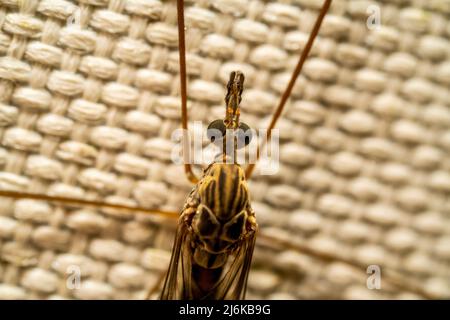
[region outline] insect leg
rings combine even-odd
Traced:
[[[181,113],[183,133],[183,152],[185,173],[188,179],[193,183],[197,183],[198,179],[192,170],[192,167],[189,160],[191,155],[189,155],[190,149],[189,141],[187,138],[188,125],[187,102],[187,94],[186,63],[185,36],[184,13],[184,0],[177,0],[178,33],[179,51],[180,82],[181,102]]]
[[[124,214],[140,213],[151,214],[159,215],[175,219],[179,217],[179,213],[157,209],[151,209],[140,207],[135,207],[124,205],[93,200],[89,200],[77,198],[64,197],[60,196],[53,196],[42,194],[14,191],[4,190],[0,190],[0,197],[6,197],[14,199],[31,199],[40,200],[69,205],[92,206],[90,207],[101,208],[123,210]]]
[[[166,271],[162,272],[161,272],[157,280],[154,285],[150,287],[147,293],[145,298],[146,300],[150,300],[153,295],[160,291],[162,285],[164,280],[165,280],[167,273]]]
[[[295,69],[287,86],[273,115],[265,138],[257,149],[256,162],[248,165],[246,169],[246,178],[249,179],[260,156],[260,151],[264,146],[266,142],[271,138],[272,130],[275,126],[278,120],[281,115],[285,105],[287,101],[290,96],[298,76],[302,69],[304,63],[313,45],[314,41],[317,36],[321,26],[323,20],[331,4],[331,0],[325,0],[325,1],[317,18],[314,26],[308,39],[308,41],[300,57]]]

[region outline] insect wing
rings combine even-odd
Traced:
[[[189,253],[189,233],[186,224],[180,219],[177,229],[168,271],[164,283],[163,289],[161,295],[161,300],[166,300],[185,299],[186,291],[190,286],[191,280],[190,276],[191,260]]]
[[[171,259],[161,295],[161,300],[172,300],[181,299],[185,300],[192,299],[211,300],[239,300],[245,298],[248,277],[250,269],[256,238],[256,230],[251,230],[230,256],[229,261],[222,272],[221,278],[209,293],[203,296],[199,296],[199,290],[197,284],[192,282],[192,268],[193,262],[192,258],[193,254],[191,247],[191,235],[186,224],[180,219],[177,229]]]
[[[248,277],[252,260],[256,237],[256,230],[252,230],[250,234],[245,238],[234,254],[234,258],[229,265],[228,269],[224,273],[223,277],[220,281],[217,286],[215,299],[222,300],[238,300],[245,299]]]

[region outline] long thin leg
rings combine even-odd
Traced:
[[[260,150],[265,146],[266,142],[270,139],[272,134],[272,130],[275,126],[278,120],[281,115],[285,105],[287,101],[290,96],[298,76],[302,69],[304,63],[313,45],[315,39],[319,31],[323,20],[331,4],[332,0],[325,0],[325,1],[317,18],[306,45],[293,72],[290,80],[273,115],[269,126],[267,130],[266,138],[262,141],[260,146],[258,146],[257,151],[257,155],[255,163],[249,164],[246,169],[246,178],[249,179],[260,156]]]
[[[124,210],[124,214],[138,213],[162,215],[171,219],[175,222],[179,218],[179,213],[166,211],[155,209],[151,209],[114,204],[97,201],[92,201],[80,199],[61,197],[43,195],[39,194],[0,190],[0,197],[6,197],[14,199],[33,199],[66,204],[71,205],[83,205],[101,208],[108,208]],[[319,252],[315,249],[297,242],[290,241],[282,237],[267,233],[263,231],[258,234],[259,243],[272,247],[279,247],[283,249],[290,249],[322,260],[328,262],[338,261],[354,267],[364,271],[366,267],[344,257],[328,253]],[[405,291],[413,292],[425,298],[432,299],[436,297],[429,294],[418,285],[406,279],[402,276],[392,270],[384,270],[384,280]],[[148,295],[149,296],[158,291],[164,278],[165,272],[163,272],[158,279],[157,283],[149,290]]]
[[[167,272],[165,271],[163,272],[161,272],[158,276],[158,278],[154,285],[151,287],[149,289],[146,296],[146,300],[150,300],[151,297],[160,290],[161,290],[161,287],[166,277]]]
[[[14,199],[31,199],[40,200],[58,203],[62,203],[70,205],[79,205],[96,207],[101,208],[117,209],[135,213],[154,214],[176,219],[179,217],[179,213],[167,211],[156,209],[149,209],[141,207],[135,207],[92,200],[89,200],[72,198],[56,196],[48,196],[50,195],[32,193],[12,191],[0,190],[0,197],[6,197]]]
[[[258,236],[259,243],[268,247],[277,248],[284,250],[290,249],[295,251],[318,259],[330,263],[339,261],[338,262],[346,264],[358,270],[366,271],[367,265],[362,264],[350,259],[330,253],[321,252],[309,246],[296,241],[289,240],[281,236],[277,236],[272,234],[268,234],[260,233]],[[400,274],[397,270],[383,268],[383,281],[393,286],[402,291],[406,291],[414,293],[426,299],[436,299],[437,297],[424,290],[420,284],[404,275]]]
[[[8,191],[0,190],[0,196],[18,199],[24,198],[48,201],[71,204],[91,206],[126,210],[131,212],[135,212],[155,214],[174,218],[178,218],[179,214],[174,212],[170,212],[157,209],[150,209],[138,207],[133,207],[116,204],[87,200],[62,197],[50,196],[42,194],[29,193],[25,192]],[[185,44],[184,21],[184,0],[177,0],[178,25],[179,45],[180,75],[181,97],[182,128],[187,132],[188,127],[187,104],[186,73]],[[199,180],[192,171],[189,161],[185,161],[185,170],[187,177],[191,182],[195,183]],[[183,154],[188,156],[190,150],[188,140],[183,137]]]
[[[177,0],[178,33],[179,51],[180,82],[181,101],[181,105],[182,127],[184,131],[183,142],[183,146],[184,166],[186,175],[189,180],[193,183],[197,183],[198,179],[192,170],[189,153],[190,153],[190,146],[189,141],[187,136],[188,132],[187,96],[186,73],[185,27],[184,22],[184,0]]]

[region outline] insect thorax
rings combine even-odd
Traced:
[[[248,216],[251,211],[249,204],[249,196],[244,172],[240,166],[236,164],[231,164],[213,163],[205,172],[203,177],[197,186],[198,205],[192,220],[192,229],[195,234],[196,239],[200,245],[195,248],[194,259],[200,266],[207,268],[213,268],[222,266],[225,262],[228,255],[238,241],[244,237],[246,232],[246,224]]]

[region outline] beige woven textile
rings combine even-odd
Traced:
[[[421,298],[419,294],[383,281],[383,270],[399,271],[403,282],[415,281],[430,297],[450,297],[450,44],[450,0],[345,1],[334,0],[310,57],[294,89],[288,108],[278,126],[281,136],[280,173],[272,176],[255,176],[250,183],[254,207],[262,231],[300,242],[319,252],[329,252],[364,266],[375,264],[381,267],[381,290],[368,290],[366,268],[357,269],[339,261],[326,261],[293,250],[257,245],[249,286],[248,298]],[[0,189],[109,201],[178,211],[191,187],[184,176],[182,167],[170,162],[172,131],[180,126],[178,59],[175,3],[155,0],[0,0]],[[59,205],[35,200],[0,198],[0,298],[141,299],[167,267],[173,238],[173,221],[142,215],[128,215],[117,211]],[[222,115],[226,81],[231,70],[242,70],[246,77],[242,119],[254,128],[265,127],[302,49],[322,2],[318,0],[251,1],[239,0],[200,0],[186,2],[190,120],[201,120],[206,124]],[[381,26],[369,29],[366,23],[369,8],[381,10]],[[72,277],[81,272],[80,283]]]

